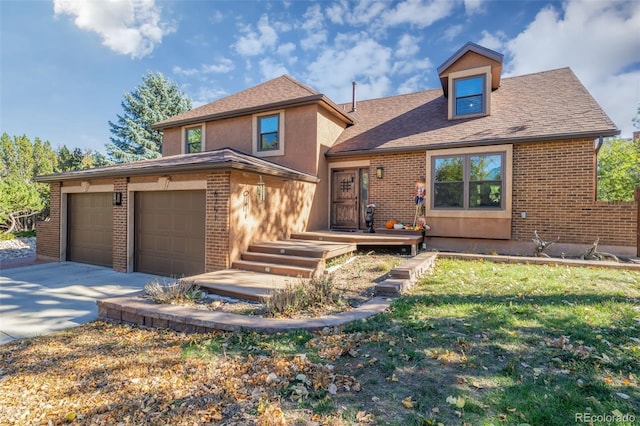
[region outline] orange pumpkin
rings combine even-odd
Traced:
[[[392,220],[388,220],[385,224],[385,227],[388,229],[393,229],[395,224],[397,224],[397,221],[394,219],[390,219]]]

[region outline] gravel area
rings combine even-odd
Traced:
[[[13,239],[0,241],[0,260],[7,260],[34,257],[36,256],[36,237],[21,237]]]

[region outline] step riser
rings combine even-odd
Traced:
[[[233,268],[238,269],[257,272],[293,277],[300,276],[304,278],[309,278],[313,276],[314,271],[313,269],[290,267],[283,265],[274,265],[274,264],[246,262],[241,260],[233,263]]]
[[[319,259],[322,258],[322,254],[315,251],[300,249],[286,249],[282,248],[265,246],[255,245],[251,245],[248,250],[250,252],[270,254],[288,256],[313,257],[315,257]]]
[[[241,256],[242,260],[257,262],[273,263],[291,266],[296,266],[315,269],[320,263],[322,259],[314,258],[297,258],[292,256],[282,255],[278,255],[262,253],[244,252]]]

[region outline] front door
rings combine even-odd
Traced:
[[[352,169],[336,169],[332,170],[331,229],[345,229],[356,230],[364,227],[364,208],[367,201],[368,177],[368,169],[365,168],[361,169],[356,168]]]

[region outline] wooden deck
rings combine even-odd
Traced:
[[[416,255],[419,245],[425,240],[421,231],[401,231],[385,230],[386,232],[367,233],[363,232],[322,231],[316,231],[291,234],[291,238],[297,240],[303,240],[335,242],[350,243],[355,244],[359,247],[367,247],[404,246],[409,247],[412,255]]]

